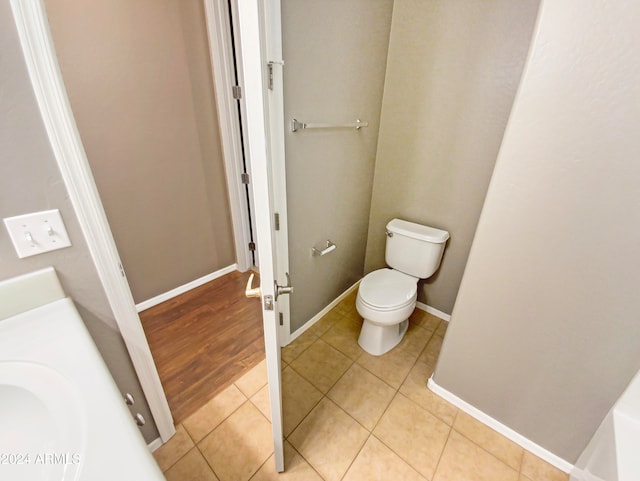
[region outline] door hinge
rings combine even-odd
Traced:
[[[250,177],[248,173],[242,173],[241,176],[241,180],[242,184],[249,184],[250,182]]]
[[[119,269],[121,273],[122,277],[126,277],[124,270],[124,269],[121,263],[118,264],[119,268]]]
[[[274,84],[273,69],[274,65],[284,65],[284,61],[268,61],[267,63],[268,75],[268,88],[269,90],[273,90]]]
[[[250,251],[254,251],[256,250],[256,246],[255,242],[249,242],[248,246]]]
[[[274,229],[277,231],[281,230],[280,229],[280,217],[279,213],[274,213]]]
[[[282,326],[283,326],[284,321],[284,317],[282,312],[279,312],[279,325]]]
[[[235,85],[233,86],[232,87],[232,94],[234,99],[238,100],[242,98],[242,90],[240,86],[239,85]]]

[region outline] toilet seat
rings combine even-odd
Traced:
[[[363,278],[360,284],[358,292],[358,296],[361,302],[371,309],[378,311],[392,311],[400,309],[414,303],[417,296],[417,278],[393,269],[385,268],[372,272]]]

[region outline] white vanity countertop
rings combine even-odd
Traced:
[[[65,480],[95,481],[108,480],[152,481],[165,479],[148,449],[120,393],[104,363],[72,301],[66,297],[0,321],[0,479],[10,479],[14,481]],[[39,451],[27,453],[29,449]]]

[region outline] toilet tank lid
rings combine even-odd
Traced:
[[[450,236],[448,232],[446,231],[414,223],[399,219],[393,219],[387,224],[386,229],[390,232],[397,234],[424,241],[435,243],[445,243]]]

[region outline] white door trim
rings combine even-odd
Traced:
[[[218,0],[204,0],[205,13],[217,108],[219,118],[222,149],[225,166],[238,269],[243,272],[251,268],[253,264],[248,247],[251,237],[249,229],[250,223],[247,200],[244,187],[241,180],[242,170],[242,139],[240,135],[240,121],[236,101],[233,97],[234,61],[231,40],[230,19],[227,2]]]
[[[161,438],[165,443],[175,432],[172,416],[133,300],[92,174],[66,93],[57,61],[42,0],[10,0],[30,78],[49,139],[63,179],[103,287],[130,356]]]

